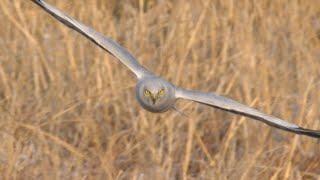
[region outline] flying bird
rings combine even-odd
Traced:
[[[70,28],[80,33],[89,39],[97,45],[118,59],[137,76],[137,83],[135,89],[136,97],[140,105],[145,109],[151,112],[158,113],[164,112],[175,107],[174,106],[177,99],[184,99],[193,101],[236,114],[242,115],[265,123],[271,126],[298,134],[305,135],[313,137],[320,138],[320,131],[302,128],[295,124],[287,122],[271,115],[266,114],[253,108],[249,107],[229,98],[218,95],[214,93],[207,93],[195,90],[191,90],[176,86],[148,70],[140,64],[133,55],[124,48],[110,38],[100,33],[67,15],[55,7],[47,3],[43,0],[30,0],[50,14],[59,21]]]

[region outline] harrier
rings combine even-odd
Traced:
[[[185,99],[193,101],[226,111],[245,116],[257,120],[261,121],[271,126],[295,133],[313,137],[320,138],[320,131],[313,130],[302,128],[295,124],[290,123],[276,117],[268,115],[250,107],[237,102],[231,99],[212,93],[207,93],[194,90],[189,90],[175,85],[154,74],[139,64],[135,57],[131,55],[128,51],[110,38],[105,36],[102,34],[76,20],[70,17],[61,11],[42,0],[31,0],[62,23],[80,33],[89,39],[97,45],[118,59],[135,74],[137,78],[137,82],[135,90],[136,92],[136,97],[141,106],[147,110],[152,112],[159,113],[164,112],[170,109],[174,108],[175,101],[178,99]]]

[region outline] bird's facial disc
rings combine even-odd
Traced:
[[[143,94],[148,100],[150,102],[154,105],[159,101],[162,99],[165,94],[165,88],[161,87],[160,89],[154,89],[150,90],[147,88],[145,88]]]
[[[152,78],[147,78],[140,81],[138,83],[136,87],[136,96],[139,103],[147,110],[153,112],[163,112],[167,110],[171,107],[172,107],[175,101],[174,90],[174,86],[169,83],[166,81],[159,78],[151,77]]]

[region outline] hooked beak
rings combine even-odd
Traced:
[[[157,97],[151,96],[151,98],[153,105],[155,104],[157,99],[155,98]]]

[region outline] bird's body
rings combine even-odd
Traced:
[[[30,0],[42,8],[62,23],[80,33],[105,50],[117,58],[136,75],[137,79],[136,92],[136,97],[141,106],[145,109],[151,112],[156,112],[158,113],[166,111],[173,107],[177,99],[186,99],[201,103],[212,107],[249,117],[256,120],[261,121],[271,126],[299,134],[320,138],[320,131],[301,128],[297,125],[264,113],[255,109],[237,102],[231,99],[212,93],[207,93],[193,90],[189,90],[176,86],[160,77],[158,77],[141,65],[139,63],[129,52],[110,38],[105,36],[102,34],[72,18],[65,14],[61,11],[45,2],[44,0]]]

